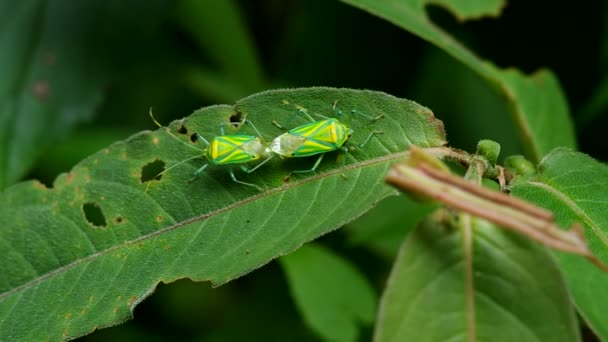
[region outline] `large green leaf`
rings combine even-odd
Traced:
[[[484,220],[471,218],[470,227],[472,234],[464,234],[465,228],[457,228],[438,213],[425,220],[405,241],[393,269],[381,303],[380,312],[376,324],[375,341],[569,341],[579,340],[576,318],[559,270],[552,257],[545,249],[521,236],[499,229]]]
[[[502,1],[480,1],[476,2],[462,1],[387,0],[342,0],[345,2],[361,8],[421,37],[437,46],[478,73],[496,87],[506,97],[515,121],[518,125],[522,139],[532,159],[538,161],[555,147],[564,146],[575,147],[574,132],[563,92],[556,77],[550,71],[540,70],[529,77],[514,69],[500,69],[476,56],[469,50],[432,22],[425,13],[425,6],[430,3],[445,7],[461,19],[497,14],[503,4]]]
[[[3,257],[0,272],[0,340],[55,340],[83,335],[97,328],[116,324],[130,317],[134,306],[150,294],[160,281],[167,282],[186,277],[196,280],[207,280],[219,285],[246,273],[361,215],[379,200],[396,192],[383,183],[389,163],[405,156],[411,143],[426,148],[445,144],[442,122],[435,119],[431,111],[415,103],[378,92],[319,88],[264,92],[241,100],[234,106],[223,105],[202,109],[187,118],[155,132],[143,132],[92,155],[74,167],[70,173],[59,176],[50,189],[35,181],[20,183],[5,190],[0,197],[0,253]],[[188,146],[195,131],[209,138],[218,134],[220,124],[227,124],[233,118],[247,116],[267,139],[284,132],[270,123],[274,120],[293,126],[307,122],[296,113],[297,108],[316,114],[331,115],[340,111],[353,130],[352,143],[361,143],[372,130],[382,130],[368,144],[345,155],[330,153],[315,173],[287,176],[293,170],[309,168],[315,159],[281,160],[277,158],[250,175],[236,172],[238,178],[266,188],[262,191],[230,181],[227,170],[221,167],[210,167],[198,180],[187,182],[204,161],[190,160],[155,178],[157,170],[198,154]],[[248,125],[240,129],[228,124],[225,133],[252,132]],[[374,124],[351,111],[373,116],[385,115]]]
[[[358,341],[358,325],[362,323],[370,326],[374,319],[377,297],[369,283],[356,267],[338,255],[320,246],[311,244],[302,247],[295,252],[279,259],[287,276],[292,295],[301,313],[309,326],[327,341]]]
[[[608,197],[608,167],[584,154],[561,148],[547,155],[539,166],[539,172],[536,177],[516,183],[511,190],[513,194],[551,210],[556,214],[556,220],[561,226],[568,227],[575,222],[584,223],[586,238],[592,251],[604,264],[608,263]],[[608,341],[608,328],[606,317],[608,310],[608,275],[584,259],[564,254],[558,254],[560,263],[565,273],[565,277],[580,313],[603,339]]]

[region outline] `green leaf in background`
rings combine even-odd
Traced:
[[[497,88],[507,99],[509,108],[513,114],[514,120],[518,125],[524,145],[527,149],[531,159],[538,161],[554,148],[560,146],[575,147],[574,130],[570,119],[568,107],[562,90],[556,77],[549,70],[540,70],[529,77],[514,69],[502,70],[478,57],[432,22],[424,11],[428,1],[415,0],[342,0],[347,3],[360,8],[387,20],[400,27],[413,33],[434,44],[481,75]],[[461,19],[472,17],[479,17],[484,14],[496,15],[503,5],[503,1],[484,2],[457,1],[432,1],[432,4],[445,7]]]
[[[608,263],[608,201],[608,167],[586,155],[563,148],[559,148],[547,155],[539,165],[537,177],[516,183],[512,188],[512,194],[537,204],[554,212],[558,223],[565,228],[576,222],[584,224],[586,237],[592,251],[604,264]],[[559,258],[568,285],[579,311],[594,331],[604,340],[608,340],[608,327],[606,319],[608,310],[608,275],[584,259],[560,253]]]
[[[310,244],[300,248],[295,252],[279,259],[287,276],[292,295],[301,313],[309,326],[327,341],[337,341],[341,342],[358,341],[358,328],[360,324],[371,325],[374,319],[377,299],[372,287],[362,274],[347,260],[327,249],[315,244]]]
[[[92,1],[73,3],[57,1],[36,0],[24,2],[0,1],[0,90],[0,190],[24,177],[38,158],[53,144],[68,135],[76,125],[90,119],[102,101],[103,93],[117,65],[111,63],[116,59],[125,65],[130,59],[126,55],[130,50],[121,48],[126,40],[132,48],[140,47],[145,32],[158,26],[159,14],[165,12],[169,2],[160,0],[124,3],[120,1]],[[136,17],[138,26],[132,23]]]
[[[441,146],[446,142],[442,124],[426,107],[379,92],[324,88],[266,91],[241,100],[234,106],[227,105],[208,107],[155,132],[143,132],[92,155],[58,178],[50,189],[35,181],[16,184],[0,194],[0,253],[3,257],[0,272],[0,340],[53,340],[80,336],[99,328],[120,323],[131,316],[133,308],[154,290],[159,281],[167,283],[186,277],[196,280],[207,280],[218,285],[240,276],[363,214],[375,203],[396,192],[384,183],[384,176],[391,162],[404,158],[411,143],[425,148]],[[237,173],[239,178],[266,188],[261,192],[231,181],[225,168],[211,167],[195,181],[187,182],[204,161],[190,160],[155,178],[156,172],[198,154],[187,146],[195,132],[207,137],[218,135],[220,125],[225,124],[226,133],[248,132],[248,125],[241,130],[228,123],[236,117],[248,117],[267,140],[282,133],[271,121],[291,122],[294,127],[307,121],[294,113],[303,107],[311,114],[331,115],[334,107],[344,113],[354,133],[349,142],[359,144],[372,130],[382,130],[363,148],[358,148],[346,155],[335,153],[328,154],[316,173],[288,176],[292,171],[310,167],[314,161],[309,158],[275,159],[253,174]],[[372,124],[367,119],[347,114],[354,110],[370,115],[385,117]]]
[[[0,76],[0,189],[21,179],[45,147],[68,132],[77,123],[87,119],[93,114],[93,108],[101,101],[101,86],[97,68],[90,68],[94,57],[93,41],[89,41],[91,30],[89,23],[98,14],[90,7],[96,7],[83,3],[69,4],[39,0],[24,2],[4,1],[0,3]],[[71,28],[65,31],[61,25],[67,25]]]
[[[430,213],[437,206],[434,204],[428,204],[420,203],[406,196],[396,196],[387,198],[378,204],[375,208],[356,220],[348,224],[345,228],[351,243],[356,246],[365,246],[382,256],[387,258],[392,261],[396,256],[399,249],[407,233],[423,218]]]
[[[498,93],[488,86],[486,80],[465,65],[434,46],[429,46],[423,54],[420,64],[416,66],[415,75],[407,92],[412,97],[423,103],[432,103],[433,111],[441,114],[443,122],[449,129],[450,146],[470,151],[474,151],[479,140],[490,137],[501,144],[502,155],[522,154],[524,150],[519,137],[519,130],[511,118],[502,98]],[[446,79],[457,80],[456,82],[445,82]],[[444,115],[451,112],[453,115]]]
[[[559,270],[552,257],[545,249],[521,236],[499,229],[483,220],[471,218],[472,240],[470,244],[465,243],[467,236],[452,224],[445,221],[446,211],[440,211],[425,220],[415,231],[408,235],[392,271],[381,301],[379,316],[376,322],[375,341],[533,341],[564,341],[570,342],[580,340],[577,321]],[[472,281],[467,281],[466,272],[470,272]]]
[[[216,66],[221,67],[221,73],[214,72],[210,69],[197,66],[188,69],[185,74],[188,82],[204,96],[218,98],[225,100],[233,100],[264,88],[264,75],[253,40],[237,3],[232,0],[211,0],[207,1],[189,0],[181,0],[177,9],[177,16],[178,22],[194,39]]]

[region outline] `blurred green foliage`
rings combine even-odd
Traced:
[[[220,0],[198,1],[95,1],[75,7],[69,2],[37,0],[29,3],[38,8],[26,24],[59,32],[79,32],[86,38],[87,48],[72,58],[82,63],[81,70],[90,77],[75,78],[101,92],[99,101],[92,101],[89,110],[61,135],[39,133],[40,137],[32,140],[33,150],[29,170],[22,178],[37,178],[50,185],[59,172],[66,172],[79,160],[111,143],[141,130],[155,128],[147,114],[151,106],[160,122],[166,123],[207,105],[232,102],[251,93],[276,87],[325,86],[373,89],[416,101],[432,109],[445,124],[451,146],[473,151],[478,139],[489,138],[499,142],[503,152],[501,157],[524,152],[502,98],[475,74],[433,46],[385,21],[340,2],[321,0],[268,0],[252,1]],[[608,115],[608,2],[591,1],[579,6],[546,0],[537,2],[511,1],[499,17],[460,22],[444,9],[433,6],[426,8],[434,21],[482,57],[502,67],[513,66],[527,73],[545,66],[555,72],[563,87],[576,122],[580,149],[600,160],[608,160],[602,131],[607,127]],[[292,340],[312,340],[316,338],[304,325],[289,295],[281,269],[273,264],[212,291],[207,284],[183,280],[169,286],[162,285],[152,297],[136,308],[134,320],[87,336],[82,340],[166,340],[171,339],[217,341],[236,340],[271,341],[290,336]],[[397,245],[361,244],[350,229],[331,234],[320,241],[345,255],[358,266],[380,292],[390,264],[385,258]],[[0,44],[8,44],[8,34],[2,34],[11,23],[11,16],[22,14],[29,9],[6,0],[0,18]],[[32,35],[26,44],[35,44],[41,36]],[[368,340],[372,333],[369,326],[362,339]]]

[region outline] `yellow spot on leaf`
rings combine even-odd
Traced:
[[[287,104],[285,105],[289,104],[289,101],[285,99],[281,101],[282,103],[283,104]]]
[[[162,215],[158,215],[156,218],[157,223],[158,222],[162,222],[164,219]]]
[[[153,140],[153,144],[158,145],[159,143],[159,139],[158,137],[154,137]]]

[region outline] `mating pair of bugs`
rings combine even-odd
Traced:
[[[261,139],[261,135],[257,128],[250,120],[245,119],[237,125],[249,124],[258,136],[243,134],[232,134],[226,135],[221,124],[221,135],[215,137],[209,141],[197,133],[197,140],[201,141],[206,145],[205,149],[200,150],[188,144],[188,146],[201,152],[208,162],[194,172],[195,178],[201,175],[209,165],[230,165],[237,164],[244,172],[249,173],[253,172],[276,156],[283,158],[305,157],[319,155],[311,169],[292,171],[296,173],[314,172],[322,161],[325,153],[338,150],[349,151],[344,145],[353,133],[352,129],[336,118],[330,118],[319,115],[323,120],[316,121],[304,110],[297,111],[311,122],[292,129],[276,137],[268,144]],[[236,178],[233,169],[229,167],[229,175],[234,182],[262,190],[258,185],[242,181]],[[359,146],[363,146],[375,135],[382,132],[373,130]],[[164,173],[184,162],[201,157],[197,155],[180,162],[163,171]],[[374,121],[379,120],[382,116],[373,118],[354,111],[351,113],[361,115]],[[261,160],[254,168],[248,168],[246,163]],[[150,110],[151,118],[158,126],[162,127],[154,118]],[[273,122],[278,128],[284,128],[274,120]]]

